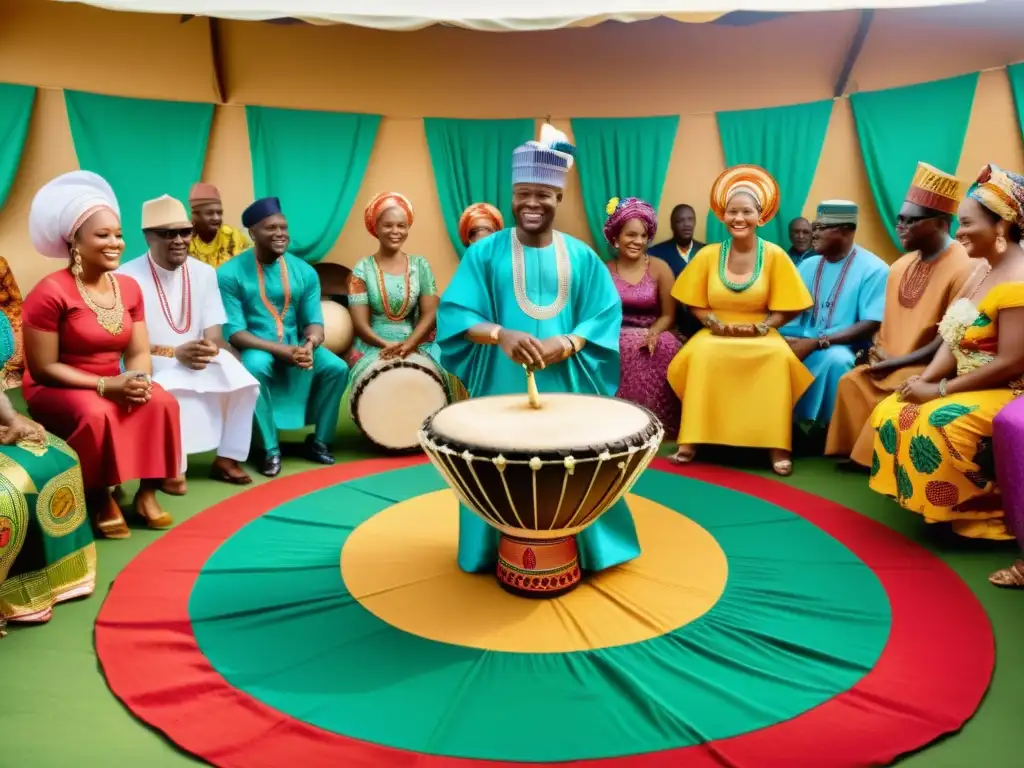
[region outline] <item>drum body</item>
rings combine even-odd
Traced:
[[[354,327],[348,309],[338,302],[331,300],[322,300],[321,305],[324,322],[324,346],[331,351],[340,356],[344,354],[352,344],[354,336]]]
[[[541,395],[541,408],[533,409],[523,395],[485,397],[453,403],[426,419],[419,438],[429,458],[465,505],[503,535],[499,546],[498,577],[502,585],[527,594],[558,594],[578,583],[580,577],[574,537],[601,516],[627,492],[655,456],[665,432],[655,415],[643,407],[617,398],[561,393]]]
[[[377,360],[368,366],[351,385],[350,412],[357,427],[377,446],[391,452],[407,452],[419,450],[420,445],[418,434],[424,420],[445,406],[448,401],[447,390],[440,371],[431,358],[415,352],[403,359]]]

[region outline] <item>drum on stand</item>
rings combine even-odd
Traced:
[[[413,353],[402,359],[376,360],[365,369],[353,383],[350,404],[351,415],[358,428],[377,446],[391,452],[409,452],[420,448],[419,432],[425,420],[448,403],[447,390],[440,371],[431,358],[418,353]]]
[[[616,398],[565,393],[541,395],[539,408],[532,407],[524,395],[491,396],[456,402],[438,411],[423,424],[419,439],[427,455],[466,506],[501,533],[496,573],[501,586],[520,595],[554,597],[575,587],[581,579],[576,536],[622,498],[658,452],[665,430],[655,415],[641,406]]]

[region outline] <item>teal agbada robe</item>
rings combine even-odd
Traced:
[[[277,431],[299,429],[309,424],[316,424],[315,437],[328,445],[334,441],[341,399],[347,383],[348,365],[328,349],[319,346],[314,352],[312,371],[276,361],[268,352],[252,349],[241,351],[241,362],[262,384],[255,412],[256,431],[267,453],[279,451]],[[255,251],[249,250],[235,257],[216,270],[227,320],[222,330],[225,340],[240,331],[247,331],[262,339],[277,341],[277,327],[273,316],[261,297]],[[308,325],[323,325],[319,279],[313,266],[287,252],[275,263],[264,267],[264,288],[267,299],[279,313],[284,306],[285,292],[281,277],[281,261],[287,269],[289,305],[282,318],[284,334],[283,343],[293,345],[304,343],[303,332]]]
[[[539,392],[569,392],[613,396],[618,389],[620,371],[619,334],[622,318],[621,302],[608,271],[591,248],[574,238],[564,235],[571,265],[571,277],[568,304],[554,318],[539,320],[530,317],[517,304],[513,284],[511,230],[504,230],[475,243],[467,250],[442,298],[437,313],[437,339],[444,368],[462,380],[471,396],[525,393],[525,375],[522,366],[509,359],[497,345],[477,345],[466,339],[467,330],[482,323],[495,323],[506,329],[529,333],[541,340],[572,333],[588,341],[582,350],[566,361],[535,372]],[[582,568],[596,572],[633,559],[641,553],[632,515],[622,499],[577,537]],[[492,570],[496,564],[499,533],[466,507],[460,505],[458,562],[463,571],[476,572]],[[554,244],[542,249],[524,247],[526,294],[535,305],[547,306],[556,299],[558,284]]]

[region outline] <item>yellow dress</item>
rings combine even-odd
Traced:
[[[670,363],[666,377],[683,404],[679,444],[708,444],[789,450],[792,444],[792,408],[814,379],[776,330],[763,337],[739,338],[713,336],[707,328],[692,336]],[[800,312],[812,306],[812,298],[790,258],[779,246],[765,241],[762,268],[747,288],[737,291],[727,286],[722,278],[725,257],[719,243],[703,247],[677,279],[672,290],[673,298],[688,307],[711,310],[723,324],[762,323],[771,312]]]
[[[1024,380],[1018,380],[1003,388],[958,393],[920,405],[901,402],[895,394],[886,398],[874,410],[871,423],[875,431],[870,486],[874,491],[893,497],[903,508],[922,515],[928,523],[950,522],[956,534],[970,538],[1009,540],[1015,538],[1007,530],[993,468],[992,421],[1002,408],[1023,392]],[[958,299],[947,311],[938,329],[957,361],[957,376],[977,369],[994,359],[998,344],[998,317],[1000,310],[1024,306],[1024,282],[1003,283],[990,290],[977,308],[969,298]],[[971,501],[968,511],[958,509]]]

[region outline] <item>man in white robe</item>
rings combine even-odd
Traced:
[[[153,379],[174,396],[180,404],[182,447],[181,476],[167,485],[166,492],[184,494],[187,455],[216,449],[217,455],[211,470],[212,478],[234,484],[248,484],[252,480],[239,464],[248,457],[253,427],[253,414],[259,394],[259,384],[234,355],[221,335],[221,325],[227,320],[214,268],[188,255],[193,226],[182,203],[166,195],[143,204],[142,226],[150,251],[122,265],[118,271],[137,280],[142,290],[153,361]]]

